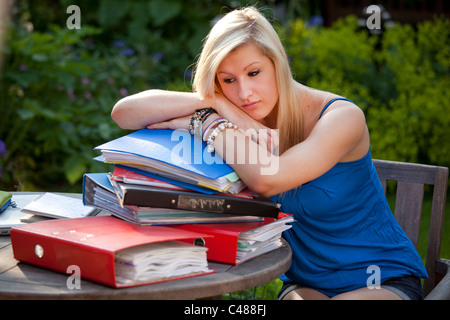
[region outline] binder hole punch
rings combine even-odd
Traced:
[[[196,238],[195,240],[194,238],[193,245],[194,245],[198,246],[203,247],[205,246],[205,242],[203,238]]]
[[[35,247],[34,251],[36,255],[38,258],[42,258],[44,255],[44,250],[42,246],[38,244]]]

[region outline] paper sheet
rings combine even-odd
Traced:
[[[31,202],[22,209],[23,212],[31,213],[37,215],[55,218],[78,218],[88,216],[95,212],[95,208],[88,206],[84,206],[82,200],[66,196],[49,193],[45,193]]]

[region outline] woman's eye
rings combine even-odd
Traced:
[[[259,74],[260,72],[260,70],[257,70],[250,72],[247,74],[251,77],[253,77]]]
[[[233,83],[234,81],[234,79],[232,78],[227,78],[229,79],[224,79],[223,82],[229,84]]]

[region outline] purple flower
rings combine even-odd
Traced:
[[[154,61],[158,62],[164,59],[164,57],[165,57],[163,53],[157,52],[155,53],[153,53],[152,56],[151,56]]]
[[[21,64],[19,67],[19,70],[22,71],[26,71],[28,68],[25,64]]]
[[[316,15],[312,15],[310,19],[307,24],[307,27],[312,27],[319,26],[323,25],[324,21],[323,17]]]
[[[124,48],[124,49],[120,51],[120,55],[124,56],[125,57],[130,57],[134,55],[135,53],[135,51],[131,48]]]
[[[7,154],[6,147],[6,145],[4,141],[0,140],[0,156],[5,158]],[[0,178],[4,177],[3,176],[3,166],[0,165]]]
[[[108,84],[114,84],[115,81],[114,78],[110,77],[107,79]]]
[[[91,100],[92,98],[92,94],[89,92],[85,92],[84,96],[87,100]]]
[[[67,92],[68,95],[70,100],[73,101],[77,100],[76,99],[76,95],[75,97],[73,90],[72,89],[68,89]]]
[[[126,42],[122,40],[117,40],[113,42],[113,46],[117,48],[122,48],[126,47]]]
[[[90,83],[90,79],[86,77],[84,77],[81,79],[81,83],[84,85],[88,85]]]
[[[128,95],[128,91],[124,88],[120,88],[119,93],[120,91],[120,94],[124,97]]]
[[[0,156],[5,157],[6,157],[7,153],[6,149],[6,145],[4,141],[0,140]]]

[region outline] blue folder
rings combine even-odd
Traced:
[[[131,166],[134,164],[138,164],[140,157],[150,159],[160,163],[165,164],[167,172],[182,176],[184,171],[193,173],[199,176],[214,180],[223,177],[232,183],[240,179],[232,168],[224,162],[222,158],[215,154],[210,154],[205,151],[206,145],[205,143],[194,138],[189,132],[180,130],[158,129],[142,129],[95,147],[95,150],[118,152],[132,156],[138,156],[130,158],[130,163],[125,162],[113,163],[124,167],[130,170],[144,174],[169,182],[180,185],[176,179],[171,179],[142,170],[136,169]],[[212,191],[201,184],[195,186],[188,186],[192,189],[201,192],[209,193]],[[106,158],[104,162],[111,163]],[[187,187],[184,183],[182,186]]]

